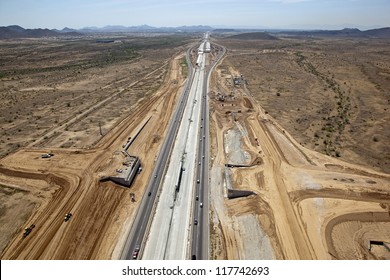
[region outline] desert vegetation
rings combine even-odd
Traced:
[[[49,38],[43,39],[24,39],[4,40],[0,42],[1,55],[0,60],[0,95],[2,111],[0,115],[1,132],[0,141],[1,157],[24,146],[79,147],[90,147],[119,120],[128,115],[137,102],[155,92],[162,82],[166,73],[168,58],[193,39],[188,36],[165,35],[148,37],[132,36],[123,36],[111,38],[91,37],[68,39]]]

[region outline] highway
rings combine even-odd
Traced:
[[[161,148],[161,151],[157,159],[153,173],[142,199],[132,226],[129,233],[126,243],[122,251],[121,259],[133,259],[133,253],[135,252],[136,248],[140,250],[139,255],[141,255],[144,248],[144,244],[143,240],[147,229],[155,202],[160,185],[165,173],[170,153],[171,153],[173,145],[181,120],[187,102],[193,78],[193,70],[191,66],[190,54],[188,49],[186,56],[189,72],[189,77],[183,93],[169,125],[167,134]]]
[[[227,51],[223,48],[223,52],[219,55],[213,65],[205,70],[205,79],[202,90],[202,101],[200,133],[201,137],[199,139],[197,155],[197,160],[198,164],[196,172],[197,183],[195,189],[195,202],[193,205],[193,219],[198,221],[198,224],[193,226],[191,242],[191,259],[194,260],[198,259],[207,260],[209,256],[209,105],[207,93],[208,93],[208,84],[210,76],[214,68]]]
[[[209,192],[208,187],[209,153],[208,102],[207,98],[209,76],[213,68],[206,65],[206,55],[203,51],[208,42],[208,34],[206,36],[198,49],[198,58],[194,70],[189,55],[191,49],[187,51],[187,61],[189,68],[189,79],[170,123],[167,135],[163,144],[148,186],[143,197],[127,241],[122,253],[122,259],[208,259],[209,253]],[[217,61],[224,55],[222,53]]]
[[[195,220],[191,218],[192,210],[191,205],[195,202],[194,191],[196,183],[195,174],[198,164],[196,161],[198,140],[202,137],[199,130],[201,120],[201,114],[202,94],[204,86],[204,76],[205,54],[198,52],[198,57],[188,100],[170,159],[169,165],[166,173],[151,229],[147,240],[143,259],[184,259],[189,258],[188,254],[190,243],[190,233]]]

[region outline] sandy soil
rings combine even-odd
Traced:
[[[150,72],[139,72],[139,80],[134,80],[131,76],[108,83],[103,90],[107,96],[92,100],[87,110],[92,109],[81,118],[76,116],[65,117],[62,125],[46,130],[41,136],[43,141],[36,141],[41,148],[22,148],[0,160],[1,201],[8,201],[1,208],[1,259],[113,259],[118,258],[126,235],[151,172],[175,103],[184,83],[185,70],[182,63],[185,47],[176,47],[164,53],[156,54],[155,67],[143,60],[137,67]],[[99,177],[112,173],[117,167],[117,155],[128,138],[134,135],[142,124],[151,117],[151,119],[129,149],[129,153],[140,157],[143,168],[130,189],[124,188],[109,182],[99,182]],[[134,62],[123,63],[123,68],[116,68],[129,76]],[[100,129],[90,125],[90,119],[100,120],[104,137],[95,131]],[[22,238],[23,229],[33,224],[36,226],[26,238]],[[41,154],[49,152],[55,153],[52,158],[42,159]],[[70,211],[73,215],[69,222],[64,222],[64,215]],[[130,192],[135,194],[136,203],[130,201]],[[162,61],[165,57],[169,62]],[[67,138],[72,134],[72,140]]]
[[[238,85],[234,85],[233,78],[240,77],[240,64],[248,60],[232,51],[212,76],[210,97],[211,143],[211,191],[212,207],[211,257],[215,259],[249,259],[253,258],[300,259],[388,259],[389,255],[384,246],[374,246],[369,250],[370,241],[388,242],[388,228],[390,224],[390,175],[364,166],[348,163],[339,159],[318,153],[303,146],[290,134],[291,126],[283,127],[270,111],[264,109],[262,100],[256,100],[247,80],[243,78]],[[228,200],[226,193],[225,164],[235,160],[241,164],[246,154],[253,158],[260,158],[252,167],[229,168],[229,176],[233,189],[254,191],[255,195]],[[237,67],[231,62],[238,62]]]

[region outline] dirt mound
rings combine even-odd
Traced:
[[[329,222],[326,227],[326,241],[329,248],[329,252],[335,259],[388,259],[390,256],[390,252],[384,248],[376,253],[370,246],[370,241],[380,239],[384,243],[389,242],[390,240],[386,235],[390,227],[390,218],[388,213],[365,212],[365,213],[348,214],[336,217]],[[355,245],[360,243],[360,246]]]

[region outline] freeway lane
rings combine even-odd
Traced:
[[[210,76],[214,68],[225,54],[226,49],[222,48],[223,50],[211,67],[204,71],[206,76],[202,89],[202,109],[201,113],[202,119],[200,127],[200,132],[201,138],[199,139],[197,155],[197,162],[199,162],[196,172],[197,183],[195,193],[195,202],[193,206],[193,218],[199,222],[193,226],[191,248],[191,259],[198,259],[207,260],[209,255],[209,117],[208,98],[207,94],[208,90],[208,81],[210,80]]]
[[[193,205],[193,221],[192,236],[191,255],[191,259],[199,259],[208,258],[208,253],[206,257],[203,257],[203,250],[202,246],[198,246],[198,240],[202,240],[203,234],[204,220],[204,216],[202,213],[204,209],[204,205],[209,203],[205,203],[204,186],[208,184],[208,176],[206,179],[204,175],[205,163],[206,154],[205,156],[205,148],[206,136],[206,119],[205,114],[207,114],[205,107],[207,100],[206,101],[207,93],[207,82],[205,82],[201,85],[200,89],[202,93],[201,104],[202,102],[201,111],[201,124],[199,128],[199,138],[197,147],[197,160],[198,164],[196,170],[196,176],[195,197]],[[202,71],[205,72],[204,64],[205,60],[205,55],[203,55]],[[205,222],[208,224],[208,217]]]
[[[192,191],[194,184],[194,178],[196,147],[200,117],[200,93],[198,89],[203,80],[203,74],[196,68],[190,93],[182,120],[174,145],[162,186],[157,206],[148,238],[146,244],[143,259],[185,259],[188,243],[189,217],[191,213],[191,207]]]
[[[190,93],[180,127],[176,139],[162,187],[161,193],[145,248],[143,259],[184,259],[189,258],[190,235],[191,227],[194,221],[191,217],[193,200],[194,189],[196,184],[195,171],[198,165],[196,161],[196,154],[200,133],[199,129],[201,121],[202,90],[204,86],[204,54],[198,52],[197,67],[196,66]]]
[[[206,71],[206,54],[201,50],[206,44],[204,39],[198,51],[197,67],[193,70],[189,58],[189,49],[187,53],[187,62],[191,73],[186,89],[172,118],[169,129],[147,189],[144,195],[134,223],[129,235],[128,243],[123,251],[122,258],[132,259],[134,250],[140,251],[137,258],[150,259],[184,259],[188,258],[203,259],[208,259],[209,227],[208,157],[208,108],[207,97],[208,81],[211,71]]]
[[[139,254],[141,255],[144,248],[144,237],[149,225],[149,218],[155,205],[155,202],[161,181],[164,175],[167,164],[173,145],[174,140],[176,136],[187,101],[193,79],[193,70],[191,64],[189,49],[186,54],[186,58],[189,70],[189,78],[183,93],[179,101],[168,128],[167,135],[163,144],[150,180],[139,207],[134,221],[125,245],[122,251],[121,259],[133,259],[133,253],[136,248],[140,250]]]

